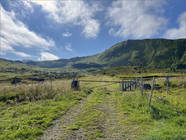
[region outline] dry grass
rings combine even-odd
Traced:
[[[70,85],[71,81],[69,80],[57,80],[55,81],[47,81],[42,84],[41,83],[25,84],[17,84],[16,86],[10,85],[5,86],[1,86],[0,91],[0,101],[8,103],[16,102],[29,101],[35,101],[43,99],[51,99],[55,97],[55,96],[59,96],[70,91]]]

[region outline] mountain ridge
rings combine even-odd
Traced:
[[[78,70],[85,69],[97,69],[113,67],[124,66],[148,66],[161,68],[186,68],[186,40],[185,38],[181,39],[166,39],[161,38],[157,39],[153,39],[133,40],[128,40],[120,42],[112,46],[101,53],[90,56],[78,57],[76,57],[68,59],[64,59],[45,61],[27,61],[23,62],[24,64],[37,66],[45,68],[59,68],[80,69]]]

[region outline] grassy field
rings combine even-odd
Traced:
[[[72,92],[69,87],[70,85],[69,81],[61,81],[59,87],[59,81],[53,83],[52,88],[50,83],[46,83],[43,85],[20,85],[8,87],[1,87],[0,92],[1,93],[0,98],[0,139],[35,139],[42,134],[43,130],[50,126],[52,121],[57,118],[64,114],[70,107],[78,103],[82,99],[86,97],[86,92],[83,91],[79,92]]]
[[[43,84],[20,84],[13,86],[5,83],[1,83],[0,90],[0,140],[30,140],[39,139],[45,132],[47,136],[51,136],[46,130],[55,126],[58,132],[52,132],[58,134],[58,139],[81,138],[93,140],[98,139],[130,139],[153,140],[182,140],[186,139],[186,88],[184,87],[186,83],[186,77],[180,76],[170,78],[170,85],[168,94],[164,85],[165,78],[160,77],[156,77],[156,83],[163,87],[159,90],[155,90],[153,95],[151,108],[148,110],[148,102],[150,90],[144,91],[144,95],[142,97],[139,89],[129,92],[122,92],[119,84],[101,83],[92,83],[80,82],[80,91],[72,91],[70,87],[71,83],[71,80],[56,80],[52,82],[48,81]],[[113,76],[101,75],[95,74],[97,75],[88,75],[79,79],[88,80],[122,80],[121,76],[126,77],[126,75],[118,76],[119,75]],[[57,120],[58,126],[53,125],[54,120]],[[151,83],[151,79],[150,81],[146,81],[146,83]],[[68,117],[71,119],[67,121]]]

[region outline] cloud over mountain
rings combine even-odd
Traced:
[[[41,55],[39,59],[37,60],[42,61],[51,60],[55,60],[59,59],[59,57],[54,55],[55,54],[52,54],[48,52],[41,52],[41,54],[39,55]]]
[[[114,1],[112,2],[112,6],[108,8],[107,12],[108,24],[111,28],[108,33],[125,38],[146,38],[150,37],[154,35],[158,35],[160,30],[166,26],[167,20],[159,15],[158,15],[156,10],[157,8],[160,12],[162,10],[161,6],[165,3],[159,0],[154,1],[146,0],[131,0],[133,1],[126,0],[123,0],[119,1]]]

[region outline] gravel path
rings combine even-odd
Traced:
[[[106,118],[105,116],[104,132],[106,138],[104,139],[109,140],[123,140],[125,139],[124,132],[124,127],[120,125],[119,126],[119,122],[118,124],[120,118],[118,117],[119,115],[115,107],[115,104],[111,96],[106,96],[108,97],[104,100],[106,101],[104,105],[103,106],[103,113],[104,111]]]
[[[86,98],[85,100],[83,100],[78,104],[71,107],[68,112],[61,117],[61,118],[54,121],[53,120],[53,124],[46,130],[45,131],[43,135],[42,135],[40,139],[43,140],[54,140],[61,139],[61,135],[66,135],[66,130],[68,126],[72,125],[74,119],[78,114],[82,112],[83,106],[86,102]],[[82,137],[80,136],[76,137],[78,138],[70,137],[68,139],[68,135],[66,139],[67,140],[77,140],[75,139],[82,140],[78,137]],[[80,131],[79,134],[81,134]],[[91,96],[90,94],[89,96]]]
[[[79,129],[74,131],[75,130],[68,130],[68,127],[74,124],[75,123],[74,121],[77,117],[77,116],[83,112],[83,106],[86,102],[86,100],[82,100],[81,103],[74,106],[70,108],[68,112],[59,119],[54,121],[52,126],[47,129],[41,138],[41,140],[59,140],[57,139],[64,140],[87,140],[86,138],[86,134],[82,128]],[[108,95],[104,100],[104,102],[95,108],[105,113],[105,119],[103,123],[104,124],[99,124],[102,126],[105,137],[103,140],[121,140],[125,139],[124,132],[124,127],[120,125],[119,124],[119,115],[115,107],[115,105],[114,100],[113,100],[111,95]],[[88,98],[90,98],[91,95],[90,94]]]

